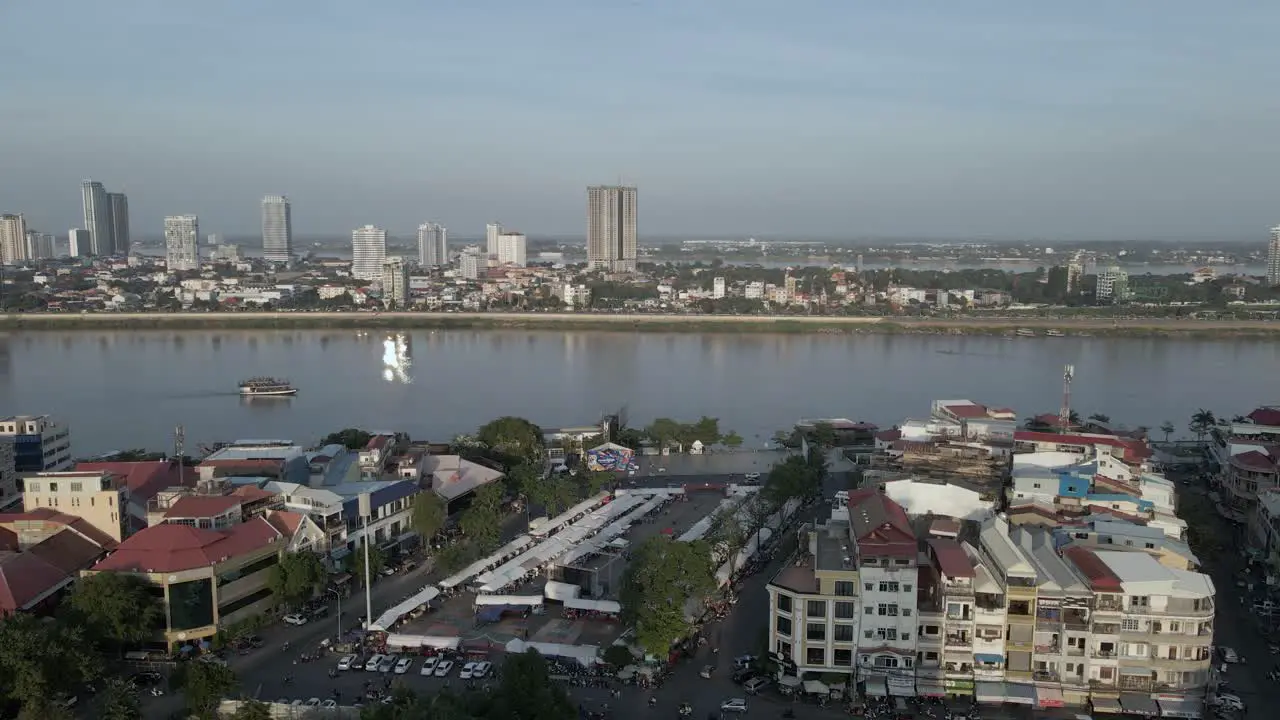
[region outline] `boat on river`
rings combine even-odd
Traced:
[[[297,390],[288,380],[268,377],[255,377],[240,382],[239,391],[242,396],[250,397],[267,396],[291,396],[296,394]]]

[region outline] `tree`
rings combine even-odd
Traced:
[[[1108,415],[1100,413],[1094,413],[1089,416],[1089,419],[1104,424],[1109,423],[1111,419]]]
[[[514,465],[520,462],[540,460],[543,447],[543,431],[536,425],[522,418],[510,416],[505,416],[492,421],[479,428],[476,433],[477,439],[492,451],[507,465]]]
[[[242,701],[236,712],[232,717],[232,720],[272,720],[271,708],[267,703],[254,699],[247,699]]]
[[[547,478],[536,488],[535,493],[530,499],[545,508],[548,515],[553,516],[558,514],[572,505],[578,497],[577,489],[565,475],[555,475]]]
[[[586,496],[594,495],[611,486],[615,481],[615,474],[605,471],[600,471],[582,470],[579,475],[582,480],[583,487]]]
[[[482,550],[487,551],[495,548],[501,533],[502,515],[501,507],[502,497],[502,487],[495,482],[481,487],[474,492],[471,504],[462,514],[459,519],[459,526],[464,534]]]
[[[645,433],[648,438],[662,447],[673,443],[680,442],[682,433],[682,425],[671,418],[657,418],[645,428]]]
[[[220,663],[193,661],[179,665],[179,669],[174,674],[172,680],[174,686],[180,688],[186,700],[187,709],[202,720],[213,720],[216,716],[216,710],[221,700],[234,690],[238,680],[230,668]]]
[[[811,442],[819,447],[826,448],[834,447],[836,445],[838,438],[835,428],[831,423],[823,422],[818,422],[814,426],[811,432],[809,433]]]
[[[126,681],[118,678],[112,678],[107,680],[103,689],[100,709],[97,716],[103,720],[140,720],[143,716],[136,689]]]
[[[738,554],[745,546],[751,536],[750,529],[735,510],[724,513],[717,521],[709,537],[713,549],[720,562],[729,560],[731,573],[737,570],[736,561]],[[745,502],[751,502],[752,498],[748,497]]]
[[[770,507],[776,510],[792,498],[807,498],[820,493],[824,471],[825,460],[821,458],[821,452],[815,449],[811,453],[811,458],[805,458],[798,455],[789,456],[772,467],[760,495]]]
[[[1189,426],[1190,431],[1197,436],[1197,442],[1203,442],[1203,438],[1212,428],[1216,426],[1216,418],[1213,412],[1200,407],[1192,416]]]
[[[544,478],[544,473],[535,463],[525,462],[511,467],[506,474],[507,485],[516,493],[523,495],[527,498],[531,498],[539,492],[539,486]]]
[[[6,693],[9,698],[30,707],[43,708],[53,698],[62,693],[71,693],[84,684],[97,678],[101,671],[100,659],[93,651],[92,642],[80,626],[47,621],[32,615],[19,613],[0,620],[0,678],[0,692]]]
[[[634,628],[637,643],[650,654],[665,657],[672,643],[687,634],[692,627],[687,612],[690,601],[703,599],[715,586],[710,549],[704,541],[679,542],[666,535],[657,535],[643,542],[633,551],[631,561],[623,577],[620,599],[624,621]]]
[[[730,431],[721,438],[721,443],[727,447],[732,448],[737,448],[741,446],[744,441],[742,437],[734,431]]]
[[[424,490],[415,496],[413,506],[412,525],[426,543],[443,528],[447,519],[447,508],[444,500],[432,490]]]
[[[365,448],[372,438],[372,434],[363,430],[356,428],[347,428],[342,430],[328,435],[321,440],[321,445],[342,445],[351,450],[359,450]]]
[[[1170,421],[1165,420],[1160,427],[1160,429],[1165,435],[1165,443],[1169,442],[1170,436],[1176,429],[1174,424]]]
[[[612,644],[603,652],[602,657],[603,661],[619,669],[620,669],[635,662],[637,660],[627,645],[623,644]]]
[[[327,580],[327,570],[317,554],[307,551],[302,552],[285,552],[272,568],[267,579],[267,586],[273,594],[276,603],[290,608],[311,599]]]
[[[68,599],[69,606],[94,636],[110,642],[119,648],[140,643],[153,635],[164,624],[164,611],[158,598],[152,592],[152,587],[144,578],[122,573],[104,572],[81,578]]]
[[[555,720],[577,717],[578,713],[562,685],[552,681],[545,659],[536,651],[530,650],[521,654],[507,655],[503,665],[499,686],[484,714],[488,718],[510,718],[514,720]]]
[[[345,567],[348,573],[355,577],[359,583],[363,585],[365,580],[365,550],[363,544],[357,544],[357,547],[344,558]],[[368,550],[370,565],[368,573],[370,577],[377,576],[386,566],[386,555],[380,547],[370,546]],[[363,538],[363,542],[368,542],[367,538]]]

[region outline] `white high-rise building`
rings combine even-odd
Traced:
[[[505,231],[498,236],[496,257],[498,265],[513,265],[519,267],[525,267],[527,263],[527,240],[525,234]]]
[[[111,216],[111,243],[112,247],[111,254],[125,256],[129,253],[131,245],[129,209],[127,196],[123,193],[114,193],[107,193]]]
[[[68,232],[68,252],[71,257],[80,257],[88,255],[91,244],[91,235],[89,231],[84,229],[74,228]]]
[[[395,257],[384,263],[382,277],[382,295],[384,303],[388,305],[394,302],[397,309],[403,309],[408,301],[408,287],[409,283],[408,266],[401,258]]]
[[[85,228],[89,231],[90,237],[89,247],[80,249],[82,255],[111,255],[114,251],[112,236],[113,228],[112,209],[110,195],[99,181],[85,180],[82,184],[83,211]]]
[[[418,261],[420,266],[425,267],[444,266],[448,264],[449,258],[447,243],[447,229],[441,224],[428,222],[421,224],[418,228]]]
[[[479,249],[474,247],[468,247],[463,250],[459,257],[459,271],[462,277],[466,279],[474,280],[479,279],[481,263],[481,254]]]
[[[167,216],[164,220],[164,230],[166,254],[166,267],[170,272],[198,270],[200,266],[198,217],[192,213],[187,215]]]
[[[637,260],[637,188],[621,186],[593,186],[588,188],[588,221],[587,238],[588,268],[618,272],[635,272]]]
[[[386,261],[386,251],[387,235],[386,230],[372,225],[366,225],[353,231],[352,236],[352,276],[357,279],[372,281],[378,281],[382,279],[383,267]]]
[[[1280,225],[1271,229],[1270,239],[1267,263],[1267,281],[1270,286],[1280,286]]]
[[[268,195],[263,198],[261,212],[263,257],[267,262],[288,263],[293,259],[293,253],[291,218],[291,205],[287,197],[280,195]]]
[[[35,230],[28,230],[26,234],[25,243],[26,259],[31,260],[50,259],[54,257],[54,240],[53,235]]]
[[[2,214],[0,218],[0,264],[7,265],[12,265],[27,259],[26,248],[26,237],[27,231],[24,216],[20,214]]]
[[[726,280],[724,276],[713,277],[712,299],[721,299],[725,297],[726,291]]]
[[[502,227],[500,223],[489,223],[486,227],[486,236],[485,255],[491,258],[498,254],[498,238],[503,232]]]
[[[206,244],[215,247],[224,244],[224,240],[222,235],[217,233],[211,233],[206,236]]]

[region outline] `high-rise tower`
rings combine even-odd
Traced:
[[[267,262],[288,263],[293,257],[291,218],[291,204],[287,197],[280,195],[268,195],[262,199],[262,237],[263,257]]]
[[[1280,286],[1280,225],[1271,229],[1270,239],[1267,262],[1267,281],[1270,286]]]
[[[626,186],[593,186],[588,188],[587,237],[588,268],[606,270],[614,272],[635,272],[637,260],[637,188]]]
[[[123,193],[108,193],[108,200],[110,208],[112,254],[124,256],[129,253],[131,245],[129,209],[127,196]]]
[[[167,269],[172,272],[198,270],[200,265],[199,250],[199,235],[198,216],[191,214],[170,216],[164,218],[164,228]]]
[[[372,225],[366,225],[353,231],[352,236],[352,276],[357,279],[372,281],[380,281],[383,276],[383,269],[386,259],[386,250],[387,234],[385,230]]]
[[[447,247],[447,229],[441,224],[428,222],[420,225],[418,229],[418,247],[419,265],[423,267],[446,266],[449,261],[449,255]]]
[[[85,226],[90,235],[89,248],[81,248],[81,255],[111,255],[114,251],[112,236],[113,223],[110,198],[101,182],[86,179],[82,184],[83,213]]]

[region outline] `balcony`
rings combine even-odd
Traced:
[[[1119,635],[1121,630],[1120,624],[1116,623],[1094,623],[1092,627],[1092,634],[1097,635]]]
[[[1001,667],[989,668],[979,667],[975,667],[972,674],[975,680],[1000,681],[1004,679],[1005,675],[1005,670]]]
[[[970,623],[974,622],[974,614],[971,612],[952,613],[948,612],[945,616],[948,622]]]
[[[1089,656],[1095,659],[1114,659],[1118,658],[1118,652],[1115,650],[1092,650]]]
[[[1089,629],[1089,621],[1087,613],[1077,611],[1069,610],[1064,615],[1063,621],[1066,628],[1070,630],[1085,631]]]
[[[1006,640],[1006,648],[1010,650],[1029,651],[1033,651],[1035,646],[1033,641],[1029,639],[1025,640],[1014,640],[1013,638]]]
[[[1062,627],[1062,622],[1060,618],[1048,618],[1037,616],[1035,622],[1037,630],[1046,631],[1060,631]]]
[[[967,583],[943,582],[942,589],[944,596],[953,597],[961,597],[965,598],[974,596],[973,586]]]
[[[948,635],[945,640],[945,646],[949,649],[958,649],[971,650],[973,644],[971,638],[963,636],[952,636]]]
[[[1061,682],[1061,677],[1058,672],[1046,670],[1037,670],[1032,673],[1033,679],[1038,682]]]
[[[1056,643],[1051,643],[1049,644],[1036,644],[1034,647],[1034,652],[1041,654],[1056,654],[1060,652],[1061,646]]]
[[[1064,653],[1068,656],[1077,657],[1083,657],[1085,654],[1085,649],[1082,647],[1072,646],[1068,645]]]
[[[1095,612],[1123,612],[1123,602],[1118,599],[1100,599],[1095,603]]]
[[[1186,671],[1202,667],[1207,670],[1211,664],[1210,658],[1206,655],[1203,659],[1194,659],[1185,657],[1179,658],[1155,657],[1151,658],[1151,665],[1156,668],[1172,669]]]

